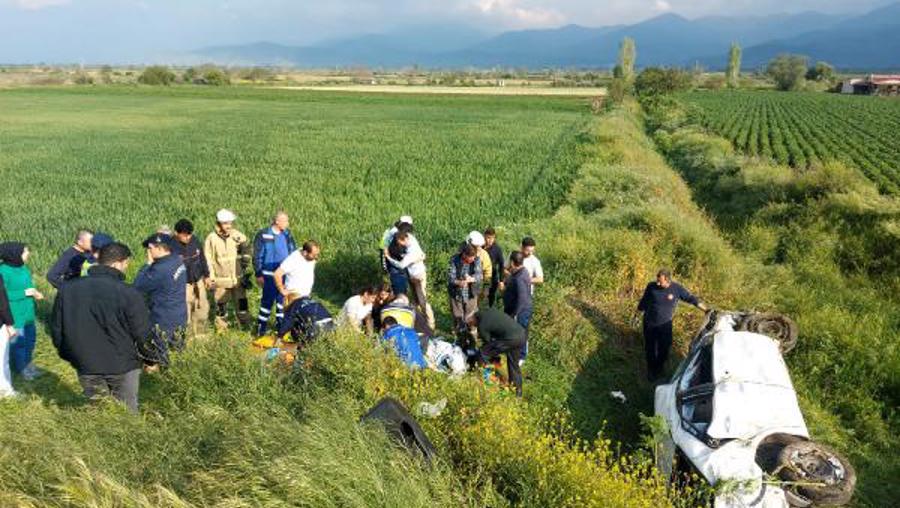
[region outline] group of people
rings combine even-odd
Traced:
[[[311,239],[298,246],[290,232],[288,214],[278,211],[269,226],[257,232],[252,243],[235,226],[236,214],[224,209],[216,213],[215,228],[201,244],[189,219],[180,219],[172,230],[163,226],[142,242],[147,258],[131,285],[124,278],[133,255],[128,246],[103,233],[79,231],[72,246],[63,252],[47,274],[47,280],[57,291],[49,326],[53,342],[61,358],[72,364],[87,397],[113,396],[137,412],[140,371],[154,371],[168,363],[168,351],[183,348],[186,335],[205,335],[209,321],[209,291],[215,307],[214,324],[219,331],[229,327],[229,305],[242,329],[252,325],[247,294],[255,281],[262,293],[253,333],[260,337],[275,329],[275,335],[305,342],[338,325],[376,333],[410,366],[457,372],[468,367],[483,367],[485,373],[499,366],[499,357],[505,356],[509,381],[522,396],[521,366],[526,361],[535,287],[545,281],[534,238],[524,237],[519,248],[505,258],[493,228],[470,232],[447,263],[446,286],[454,327],[452,342],[436,337],[434,312],[429,300],[426,254],[416,237],[412,216],[403,216],[383,233],[379,247],[386,282],[366,287],[345,302],[336,321],[312,295],[320,246]],[[31,252],[23,243],[0,243],[0,396],[12,394],[11,370],[30,380],[41,374],[32,361],[35,342],[35,302],[45,298],[35,287],[27,263]],[[671,322],[676,302],[683,300],[705,309],[705,305],[670,278],[664,269],[646,289],[637,309],[643,312],[649,376],[658,377],[671,346]]]

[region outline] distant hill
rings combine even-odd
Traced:
[[[404,28],[384,35],[369,35],[329,42],[307,47],[294,47],[268,43],[209,48],[194,52],[191,58],[229,64],[288,64],[300,67],[323,67],[365,65],[372,67],[401,67],[417,64],[424,67],[526,67],[533,68],[556,67],[611,68],[615,63],[619,44],[625,36],[634,38],[637,45],[639,66],[662,65],[688,66],[698,62],[710,69],[724,68],[728,46],[735,41],[744,47],[744,69],[760,66],[779,53],[789,52],[806,54],[813,60],[825,60],[841,68],[875,69],[900,67],[900,2],[860,16],[823,14],[815,12],[754,17],[707,17],[690,20],[676,14],[666,14],[632,25],[595,28],[573,25],[552,29],[511,31],[490,37],[468,26],[438,26]]]

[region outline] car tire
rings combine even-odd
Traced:
[[[795,322],[784,315],[769,313],[754,313],[748,315],[742,319],[737,328],[740,331],[748,331],[768,336],[778,342],[782,355],[790,352],[796,345],[798,338],[798,328]]]
[[[768,436],[761,441],[756,450],[756,462],[759,467],[768,474],[772,475],[776,474],[779,466],[779,456],[784,447],[795,442],[804,441],[804,438],[789,434],[777,433]]]
[[[816,506],[840,506],[848,503],[852,496],[856,482],[856,474],[851,464],[843,457],[824,445],[809,441],[798,441],[786,445],[779,454],[777,471],[779,478],[787,483],[783,487],[791,493],[809,501]]]

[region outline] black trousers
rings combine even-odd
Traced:
[[[489,307],[494,307],[496,300],[497,302],[499,285],[499,280],[496,281],[492,281],[488,293],[488,299]]]
[[[84,391],[84,395],[92,401],[105,397],[112,397],[124,403],[131,413],[138,413],[138,397],[141,369],[135,369],[122,374],[105,375],[93,374],[79,374],[78,379]]]
[[[672,321],[653,326],[644,325],[643,330],[645,342],[645,350],[648,373],[651,378],[656,379],[662,374],[671,349],[673,340],[672,329]]]
[[[525,336],[517,339],[500,341],[495,340],[491,341],[484,345],[481,351],[483,359],[497,358],[500,354],[506,354],[507,367],[509,380],[515,387],[517,396],[521,398],[523,382],[519,361],[526,343]]]

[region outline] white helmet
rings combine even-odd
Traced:
[[[404,215],[400,217],[398,222],[402,224],[403,223],[409,224],[412,225],[413,223],[413,218],[408,215]]]
[[[225,209],[220,209],[216,214],[216,221],[219,223],[229,223],[234,222],[237,218],[235,214],[229,210]]]
[[[478,247],[483,247],[485,244],[485,240],[481,232],[473,231],[469,233],[467,238],[467,242],[472,245]]]

